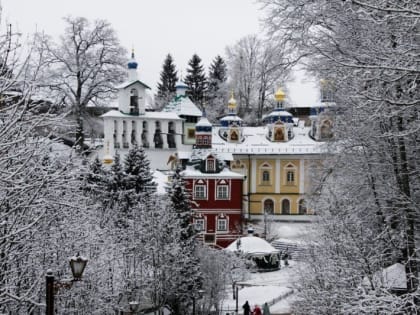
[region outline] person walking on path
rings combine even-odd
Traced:
[[[262,315],[262,313],[261,308],[257,305],[255,305],[254,309],[252,314],[255,315]]]
[[[270,312],[269,307],[267,303],[264,303],[263,310],[263,315],[271,315]]]
[[[242,314],[246,315],[250,315],[250,306],[247,300],[244,305],[242,307],[244,311],[244,313]]]

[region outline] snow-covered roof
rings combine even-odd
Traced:
[[[200,109],[193,103],[189,97],[184,95],[179,95],[181,96],[178,96],[163,108],[164,113],[165,112],[173,112],[179,115],[180,116],[194,116],[201,117],[202,113]]]
[[[235,115],[227,115],[220,119],[220,121],[242,121],[242,120],[239,116]]]
[[[201,117],[201,118],[197,124],[195,125],[198,126],[212,126],[212,125],[206,117]]]
[[[237,242],[240,240],[239,250],[246,254],[255,255],[264,255],[268,254],[279,253],[279,250],[276,249],[265,240],[256,236],[250,235],[251,236],[242,237],[236,240],[227,247],[226,246],[226,250],[234,252],[238,250]]]
[[[263,120],[265,117],[278,116],[293,116],[292,114],[286,111],[281,109],[282,110],[275,110],[266,115],[263,116]]]
[[[189,152],[183,152],[185,153],[184,157],[188,159],[202,159],[200,160],[207,158],[210,154],[217,158],[218,160],[225,161],[234,161],[233,156],[232,154],[228,152],[222,153],[215,152],[214,150],[210,148],[211,149],[194,149],[193,151]],[[179,158],[181,159],[180,155]]]
[[[219,179],[224,178],[237,179],[241,179],[245,176],[244,175],[234,172],[230,171],[229,169],[225,167],[221,172],[217,173],[203,173],[199,170],[196,169],[192,166],[187,166],[185,170],[182,172],[182,176],[186,178],[197,178],[201,177],[206,178],[215,178]]]
[[[139,80],[129,80],[127,81],[126,81],[116,86],[117,89],[121,89],[128,88],[126,87],[133,85],[131,84],[139,83],[145,87],[145,88],[150,89],[151,89],[150,87],[141,81]]]
[[[240,143],[230,143],[221,138],[219,134],[220,127],[213,127],[212,142],[212,150],[217,153],[248,154],[270,155],[271,154],[286,154],[290,155],[301,154],[319,154],[325,152],[323,143],[314,141],[309,135],[310,127],[294,127],[293,129],[295,137],[287,142],[272,142],[268,140],[266,136],[268,132],[267,127],[244,127],[243,130],[244,141]]]
[[[158,119],[177,120],[181,120],[181,119],[176,113],[170,112],[146,112],[145,114],[141,115],[133,115],[125,114],[117,110],[111,110],[101,116],[102,117],[111,117],[120,118],[135,119],[136,117],[150,119]]]

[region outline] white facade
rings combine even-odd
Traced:
[[[104,150],[103,155],[112,159],[117,152],[123,156],[127,153],[129,149],[135,146],[142,146],[146,149],[146,153],[151,163],[151,168],[158,169],[164,169],[169,156],[178,150],[185,151],[191,150],[191,146],[186,146],[182,144],[183,129],[183,120],[174,112],[146,112],[146,99],[149,87],[145,84],[137,79],[137,64],[133,58],[128,65],[128,80],[118,86],[118,110],[112,110],[102,115],[104,122]]]

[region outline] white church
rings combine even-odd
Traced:
[[[150,97],[150,87],[138,79],[137,64],[133,52],[128,65],[128,79],[118,86],[118,110],[112,110],[102,115],[104,122],[104,151],[103,160],[105,164],[111,164],[116,152],[124,156],[130,148],[137,145],[145,148],[153,169],[161,169],[165,167],[170,156],[179,151],[191,151],[192,146],[195,142],[195,124],[202,115],[200,111],[185,94],[187,87],[181,83],[177,83],[177,96],[162,112],[146,111]]]

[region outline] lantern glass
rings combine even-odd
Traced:
[[[89,260],[83,257],[78,254],[77,256],[74,256],[70,258],[70,264],[74,280],[80,280],[83,274],[85,268],[88,261]]]
[[[140,305],[138,301],[130,301],[129,303],[130,311],[134,312],[138,311],[139,307],[139,305]]]

